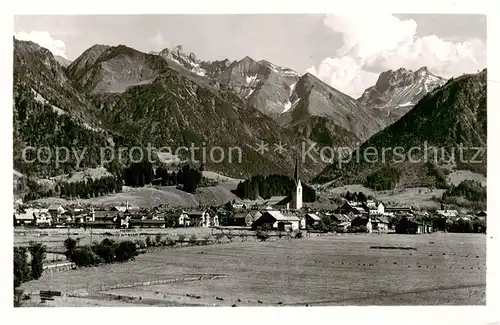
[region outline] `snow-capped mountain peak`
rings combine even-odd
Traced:
[[[377,108],[396,107],[400,106],[407,107],[414,105],[428,93],[445,84],[447,80],[432,74],[426,67],[422,67],[415,71],[400,68],[394,71],[390,70],[381,73],[375,85],[367,89],[359,99],[362,103],[371,107]]]
[[[266,115],[276,118],[282,113],[290,110],[293,105],[295,99],[294,95],[294,87],[302,75],[290,69],[278,66],[266,60],[257,61],[249,56],[246,56],[239,61],[235,62],[222,73],[218,79],[221,85],[228,87],[241,96],[248,99],[249,103]]]
[[[427,67],[422,67],[415,71],[409,70],[402,68],[395,70],[389,70],[381,73],[375,85],[365,90],[365,91],[358,101],[368,108],[373,109],[375,114],[388,121],[388,123],[393,123],[404,115],[426,95],[432,92],[445,84],[447,80],[431,73]]]
[[[193,52],[187,54],[183,52],[183,45],[177,45],[171,50],[166,48],[160,51],[158,55],[162,57],[168,61],[172,61],[197,74],[200,76],[204,76],[208,73],[206,70],[200,67],[200,61]]]

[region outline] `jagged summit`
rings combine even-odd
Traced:
[[[427,67],[422,67],[415,71],[402,68],[395,70],[389,70],[381,73],[375,85],[367,89],[358,100],[362,104],[374,110],[379,119],[386,120],[388,124],[393,123],[406,113],[427,94],[442,86],[446,83],[446,79],[442,78],[431,73]]]
[[[183,51],[184,50],[182,45],[178,45],[171,49],[166,48],[159,52],[158,56],[159,55],[170,63],[173,62],[198,75],[203,77],[208,75],[206,70],[200,66],[201,62],[196,56],[193,52],[188,54]]]
[[[468,74],[452,79],[423,98],[406,114],[397,121],[376,134],[362,144],[360,152],[367,148],[376,148],[380,153],[383,148],[395,148],[399,147],[407,149],[414,148],[458,148],[462,146],[466,148],[483,148],[474,159],[470,158],[477,152],[464,153],[464,156],[456,159],[456,168],[486,173],[487,121],[487,71],[474,74]],[[325,169],[316,179],[321,182],[334,181],[333,186],[339,186],[343,184],[363,183],[370,173],[377,170],[383,166],[383,162],[371,163],[352,159],[349,164],[344,165],[340,169],[334,164]],[[432,174],[427,168],[427,162],[434,162],[430,149],[428,158],[416,163],[409,160],[392,166],[399,170],[397,184],[402,187],[409,186],[435,186]],[[388,154],[385,161],[393,161]],[[446,159],[442,155],[436,159]]]
[[[291,102],[295,85],[300,77],[299,74],[290,69],[279,67],[265,60],[258,61],[246,55],[245,57],[229,66],[220,76],[218,80],[222,86],[232,90],[244,98],[247,98],[250,104],[266,115],[276,119],[282,113],[291,108]]]

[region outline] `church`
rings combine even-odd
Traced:
[[[291,194],[281,201],[275,204],[274,208],[281,208],[287,210],[300,210],[303,206],[303,190],[299,175],[298,159],[296,159],[294,177],[294,185],[295,183],[294,189]]]

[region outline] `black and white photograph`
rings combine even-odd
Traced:
[[[13,307],[277,307],[360,306],[486,306],[488,216],[487,199],[487,130],[487,31],[487,15],[472,13],[377,13],[360,15],[339,13],[153,14],[13,15],[12,129],[13,200],[13,233]]]

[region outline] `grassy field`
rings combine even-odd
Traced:
[[[106,238],[110,238],[116,241],[129,240],[145,240],[147,236],[155,237],[156,234],[160,234],[163,237],[171,237],[175,240],[181,233],[187,238],[193,234],[200,238],[219,231],[215,229],[196,227],[188,228],[150,228],[125,230],[115,229],[93,229],[92,232],[88,229],[81,228],[77,229],[74,228],[69,231],[66,229],[57,229],[53,228],[47,229],[14,228],[14,246],[28,246],[31,241],[42,243],[47,246],[49,251],[63,251],[64,247],[64,241],[70,236],[71,238],[78,239],[80,245],[89,245],[91,241],[97,243]],[[235,234],[238,234],[238,231],[231,231]]]
[[[40,290],[61,290],[65,296],[47,304],[57,306],[110,306],[114,305],[183,306],[230,306],[234,304],[238,306],[349,305],[484,305],[486,281],[486,239],[484,235],[474,234],[451,234],[436,233],[428,235],[378,235],[372,234],[311,237],[263,242],[247,242],[168,249],[138,256],[135,261],[43,275],[41,279],[23,284],[22,288],[29,292]],[[381,249],[371,249],[370,246],[388,246],[411,246],[417,250]],[[173,281],[159,285],[158,281]]]

